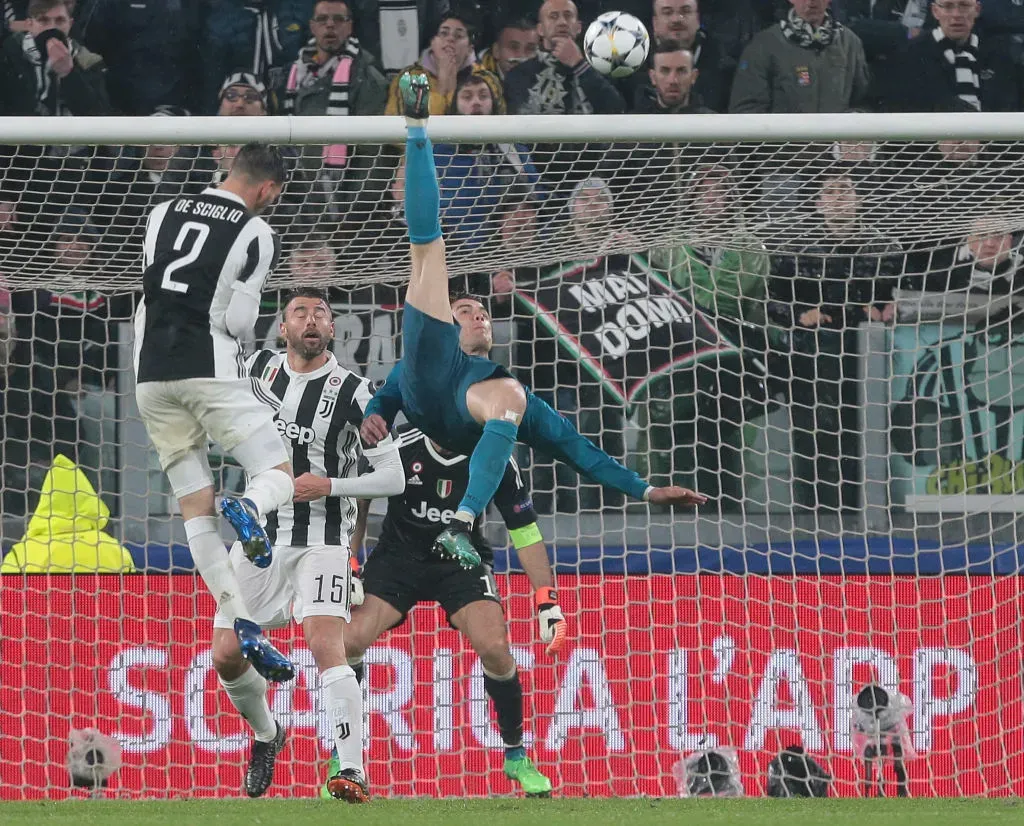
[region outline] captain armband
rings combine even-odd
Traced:
[[[516,550],[543,541],[543,536],[536,522],[523,527],[509,530],[509,535]]]

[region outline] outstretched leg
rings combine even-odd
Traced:
[[[428,113],[429,81],[425,75],[405,73],[400,80],[400,88],[405,107],[407,130],[405,181],[405,212],[409,235],[412,261],[411,276],[406,297],[407,304],[432,317],[447,323],[452,323],[445,249],[440,223],[440,196],[431,142],[425,128]]]

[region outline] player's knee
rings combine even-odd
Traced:
[[[230,681],[236,679],[242,675],[246,668],[246,663],[238,646],[236,638],[232,632],[221,633],[222,629],[217,629],[214,635],[211,652],[213,668],[221,679]]]
[[[343,619],[336,617],[311,617],[304,620],[304,634],[307,645],[316,663],[321,670],[345,663],[347,650],[345,627]]]
[[[477,653],[484,669],[491,674],[506,674],[516,666],[507,639],[503,638],[477,646]]]

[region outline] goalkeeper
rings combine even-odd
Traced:
[[[496,491],[517,440],[563,462],[590,479],[640,500],[672,505],[692,505],[704,503],[707,497],[681,487],[653,488],[580,435],[571,423],[529,392],[501,366],[487,359],[491,344],[489,315],[476,309],[473,302],[450,303],[444,243],[439,222],[439,191],[431,144],[424,128],[428,114],[429,82],[425,76],[404,73],[399,82],[407,121],[405,208],[411,246],[412,265],[403,318],[404,355],[367,408],[360,434],[371,447],[386,436],[398,411],[402,410],[412,425],[449,450],[470,455],[468,487],[448,528],[438,535],[434,549],[470,568],[481,562],[470,536],[472,526]]]
[[[504,773],[529,796],[550,796],[552,785],[527,756],[523,741],[523,695],[520,679],[512,653],[500,596],[492,570],[493,551],[476,524],[470,537],[483,562],[471,570],[434,553],[431,546],[467,489],[469,479],[468,458],[449,453],[415,429],[405,424],[398,429],[400,456],[408,483],[404,493],[390,497],[378,542],[361,570],[364,601],[354,609],[345,636],[347,662],[363,682],[363,654],[386,630],[400,626],[416,603],[437,601],[444,609],[451,625],[464,635],[480,659],[485,690],[491,698],[505,750]],[[513,459],[508,461],[494,499],[533,590],[540,630],[549,657],[561,652],[567,641],[566,623],[557,599],[552,571],[528,490]],[[365,532],[368,501],[363,500],[353,535],[354,549]],[[332,757],[329,777],[339,770]]]

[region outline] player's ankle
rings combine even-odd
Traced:
[[[414,129],[425,129],[428,120],[424,118],[418,118],[406,117],[405,119],[407,128]]]
[[[523,759],[527,756],[524,748],[521,744],[516,746],[506,746],[505,751],[505,759],[510,760],[516,760]]]
[[[468,511],[460,509],[455,514],[452,521],[453,523],[458,522],[471,528],[476,519],[475,515]]]

